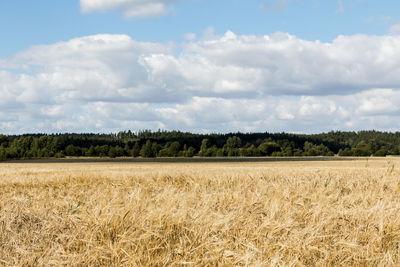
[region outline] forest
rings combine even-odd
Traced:
[[[45,134],[0,135],[0,160],[47,158],[80,157],[141,157],[145,158],[156,157],[251,157],[332,156],[375,156],[400,155],[400,131],[395,133],[374,131],[345,132],[339,131],[332,131],[327,133],[313,134],[269,133],[254,133],[200,134],[176,131],[156,131],[144,130],[136,132],[129,131],[107,134],[81,133]]]

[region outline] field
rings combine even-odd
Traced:
[[[245,266],[377,266],[400,265],[400,160],[395,158],[382,158],[351,161],[204,163],[126,163],[122,162],[82,163],[0,163],[0,265],[11,266],[31,265],[128,266],[183,266],[230,266],[234,265]]]

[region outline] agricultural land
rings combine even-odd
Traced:
[[[0,265],[9,266],[218,266],[377,266],[400,265],[400,159],[393,158],[365,159],[336,161],[244,162],[172,163],[148,162],[26,163],[0,163]]]

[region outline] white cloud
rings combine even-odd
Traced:
[[[337,11],[336,9],[336,13],[343,13],[344,11],[344,9],[343,0],[338,0],[339,7]]]
[[[288,34],[278,33],[267,36],[237,35],[229,30],[225,35],[206,38],[174,45],[138,42],[125,35],[94,35],[48,45],[32,47],[0,62],[0,125],[5,133],[83,131],[107,132],[125,129],[177,129],[201,132],[230,131],[276,131],[311,132],[378,128],[389,130],[400,126],[400,55],[400,35],[377,36],[358,35],[350,36],[340,36],[330,43],[313,42],[300,39]]]
[[[396,24],[395,24],[390,27],[389,33],[395,35],[400,35],[400,23]]]
[[[276,0],[274,1],[270,1],[265,3],[261,6],[264,10],[278,12],[282,10],[282,9],[286,9],[287,7],[290,3],[296,1],[294,0]]]
[[[297,0],[269,0],[260,6],[262,7],[261,8],[267,11],[276,12],[280,12],[280,11],[285,9],[292,3],[296,1]],[[334,12],[337,14],[345,12],[344,3],[343,5],[343,0],[337,0],[338,5],[338,9]],[[352,2],[357,4],[361,2],[363,2],[366,0],[353,0]],[[315,1],[318,2],[320,1]]]
[[[164,15],[171,12],[172,10],[171,4],[180,1],[178,0],[80,0],[81,11],[85,13],[90,12],[99,12],[111,10],[115,10],[122,13],[127,17],[152,17],[157,16]]]
[[[392,23],[393,19],[391,16],[381,15],[373,15],[375,16],[371,16],[366,19],[365,22],[369,24],[378,24],[387,25],[391,23]]]
[[[184,35],[184,39],[190,41],[191,41],[195,40],[197,36],[196,35],[195,33],[188,33]]]
[[[357,108],[356,113],[363,115],[383,115],[393,113],[399,113],[400,109],[398,105],[400,102],[400,91],[394,91],[391,89],[376,89],[369,91],[361,93],[363,94],[358,94],[360,103]]]
[[[142,63],[147,69],[152,80],[167,87],[175,86],[177,82],[184,82],[185,91],[196,91],[200,94],[214,95],[255,97],[266,96],[273,94],[307,95],[348,94],[374,88],[385,88],[398,87],[400,83],[400,64],[398,60],[400,56],[400,38],[388,36],[383,37],[359,35],[346,37],[341,35],[331,43],[312,42],[303,40],[287,34],[279,33],[268,36],[238,36],[229,31],[223,36],[216,39],[199,41],[185,45],[185,52],[178,56],[161,54],[142,57]]]
[[[214,27],[210,26],[206,28],[203,33],[203,38],[204,40],[208,40],[217,38],[217,36],[216,36]]]

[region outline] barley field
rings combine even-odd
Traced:
[[[381,266],[400,265],[400,159],[392,158],[362,159],[354,161],[227,163],[0,163],[0,265],[7,266]]]

